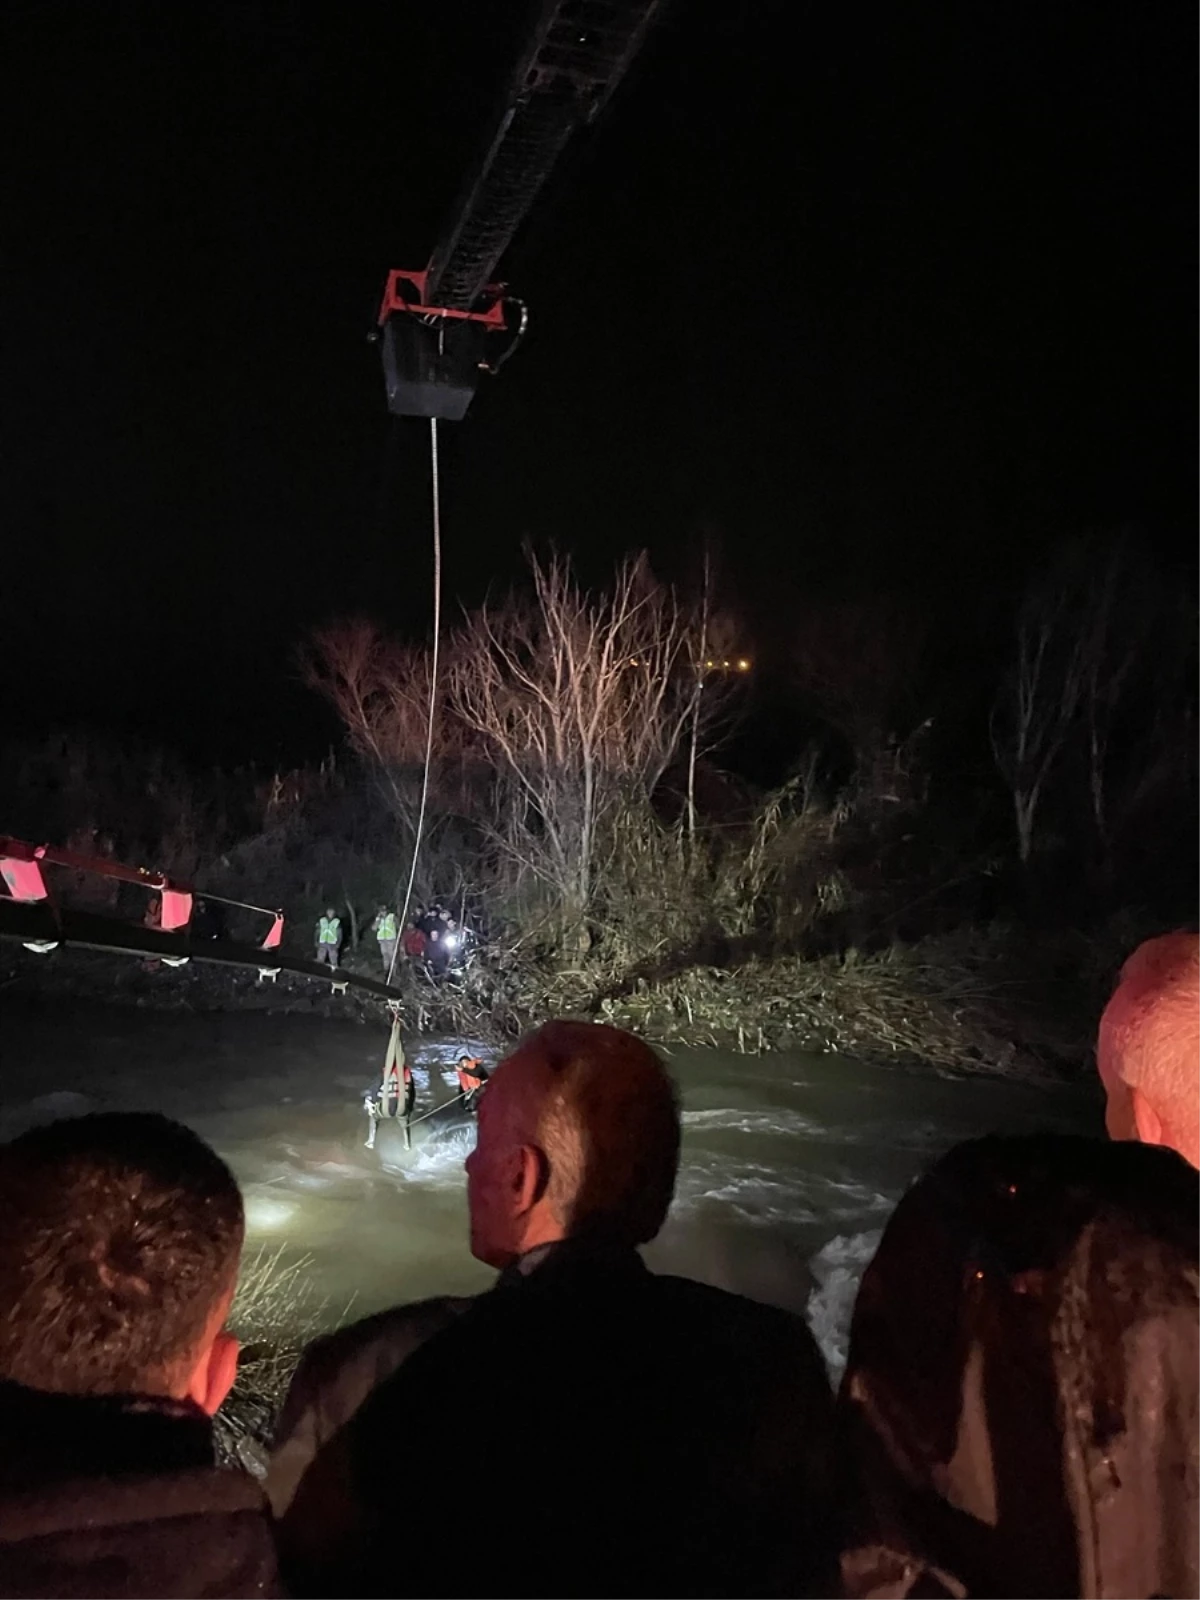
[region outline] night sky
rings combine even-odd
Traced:
[[[534,319],[525,345],[459,426],[443,428],[448,599],[470,603],[517,571],[521,538],[556,539],[595,577],[622,551],[646,545],[667,574],[681,574],[702,537],[715,540],[757,652],[783,647],[795,605],[821,595],[902,589],[939,617],[987,617],[1056,536],[1132,524],[1169,559],[1188,560],[1195,541],[1195,7],[1110,0],[816,7],[787,0],[731,5],[677,0],[617,98],[556,174],[503,266]],[[337,612],[369,611],[419,636],[430,598],[426,425],[387,418],[377,355],[364,340],[386,268],[424,265],[510,67],[522,7],[491,0],[342,5],[14,3],[5,10],[2,326],[5,736],[72,722],[134,733],[205,759],[302,760],[337,732],[297,682],[292,653],[307,628]]]

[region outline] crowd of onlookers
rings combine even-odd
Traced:
[[[394,908],[382,902],[377,905],[369,931],[376,944],[385,981],[390,982],[394,974],[398,955],[402,953],[407,961],[421,965],[433,976],[442,977],[454,966],[463,964],[474,937],[444,906],[436,902],[428,908],[417,908],[401,929],[401,918]],[[345,935],[342,920],[335,907],[329,905],[318,918],[314,928],[314,958],[317,965],[325,964],[336,970],[341,963]]]
[[[836,1396],[807,1325],[789,1313],[698,1283],[648,1272],[637,1251],[660,1230],[673,1196],[681,1144],[678,1093],[656,1053],[632,1035],[600,1025],[553,1021],[529,1037],[498,1067],[480,1100],[477,1144],[467,1163],[471,1251],[500,1274],[486,1294],[396,1307],[316,1341],[302,1358],[281,1416],[266,1482],[214,1465],[212,1419],[235,1378],[238,1346],[225,1330],[245,1231],[241,1196],[229,1169],[193,1132],[156,1114],[102,1114],[39,1126],[0,1149],[0,1594],[12,1596],[499,1595],[1197,1596],[1199,962],[1195,935],[1169,935],[1142,947],[1127,964],[1101,1023],[1097,1052],[1110,1140],[1052,1135],[980,1138],[949,1151],[902,1198],[860,1286],[845,1377]]]

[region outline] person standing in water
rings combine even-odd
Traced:
[[[471,1110],[475,1109],[480,1095],[488,1080],[489,1075],[480,1059],[464,1054],[459,1058],[456,1069],[461,1098],[464,1109]]]

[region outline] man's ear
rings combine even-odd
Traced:
[[[1139,1088],[1134,1087],[1131,1091],[1134,1120],[1138,1139],[1145,1144],[1160,1145],[1165,1142],[1161,1119]]]
[[[519,1147],[514,1198],[516,1213],[522,1215],[527,1214],[544,1195],[547,1187],[549,1174],[548,1163],[544,1152],[537,1146],[526,1144]]]
[[[187,1389],[187,1397],[194,1401],[209,1416],[214,1416],[235,1382],[240,1347],[237,1339],[222,1329],[217,1334],[197,1364]]]
[[[1132,1091],[1118,1078],[1106,1080],[1105,1128],[1110,1139],[1117,1141],[1136,1140],[1139,1136],[1136,1126]]]

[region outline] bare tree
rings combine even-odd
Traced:
[[[706,559],[701,596],[686,633],[684,656],[692,690],[686,719],[687,766],[685,824],[689,849],[694,852],[697,832],[696,781],[699,760],[727,729],[726,714],[743,680],[740,674],[750,670],[750,661],[736,654],[740,634],[732,616],[715,609],[709,567]]]
[[[450,700],[457,717],[480,737],[494,760],[504,812],[495,837],[512,858],[551,889],[560,911],[562,931],[584,943],[607,826],[623,798],[635,791],[649,795],[679,748],[688,718],[696,709],[695,683],[686,663],[689,626],[672,592],[655,581],[644,556],[625,560],[605,593],[582,591],[561,556],[542,560],[530,553],[533,599],[484,606],[470,617],[456,641],[450,676]]]
[[[1094,574],[1086,607],[1082,696],[1087,745],[1089,798],[1092,818],[1101,848],[1107,853],[1109,842],[1107,794],[1108,756],[1112,733],[1135,663],[1137,652],[1136,624],[1130,627],[1129,597],[1118,592],[1127,573],[1122,551],[1117,547]]]
[[[1155,816],[1192,813],[1197,751],[1195,732],[1196,682],[1196,601],[1186,590],[1169,591],[1159,574],[1126,546],[1102,575],[1105,594],[1111,596],[1104,657],[1094,685],[1089,681],[1085,696],[1089,790],[1103,870],[1111,874],[1119,854],[1142,849],[1147,829],[1155,830]]]
[[[897,749],[928,713],[919,698],[920,668],[928,637],[924,621],[895,599],[880,597],[815,604],[796,615],[790,672],[794,683],[830,726],[842,735],[854,755],[860,791],[888,787]]]
[[[688,715],[688,746],[686,802],[686,824],[689,847],[694,850],[696,827],[695,785],[699,748],[699,730],[701,706],[711,647],[710,639],[712,600],[712,564],[709,552],[705,551],[703,559],[699,611],[696,630],[688,652],[688,663],[692,685],[691,702]]]
[[[1012,790],[1020,860],[1027,863],[1033,850],[1037,814],[1054,767],[1071,748],[1070,775],[1086,786],[1086,806],[1102,862],[1108,864],[1125,816],[1127,796],[1141,791],[1145,775],[1174,767],[1178,741],[1165,733],[1164,716],[1176,706],[1182,642],[1191,632],[1181,621],[1152,564],[1124,539],[1102,545],[1080,541],[1068,543],[1028,591],[1018,615],[1016,654],[992,713],[992,743],[998,766]]]
[[[989,724],[995,761],[1012,794],[1020,863],[1027,864],[1032,856],[1037,815],[1051,773],[1076,725],[1087,679],[1090,641],[1060,564],[1030,587],[1019,609],[1016,626],[1016,651],[994,704]]]
[[[428,649],[402,645],[382,633],[375,623],[361,618],[337,622],[315,632],[300,661],[307,683],[333,706],[346,728],[352,747],[376,767],[393,810],[410,831],[414,825],[419,793],[419,773],[424,764],[429,712],[431,660]],[[461,726],[448,712],[444,687],[440,687],[435,711],[431,769],[435,790],[450,804],[454,777],[460,777],[464,752]]]
[[[307,683],[331,703],[346,726],[352,746],[384,767],[401,765],[424,754],[428,700],[428,667],[423,650],[405,647],[385,636],[374,622],[360,618],[335,622],[315,632],[301,662]]]

